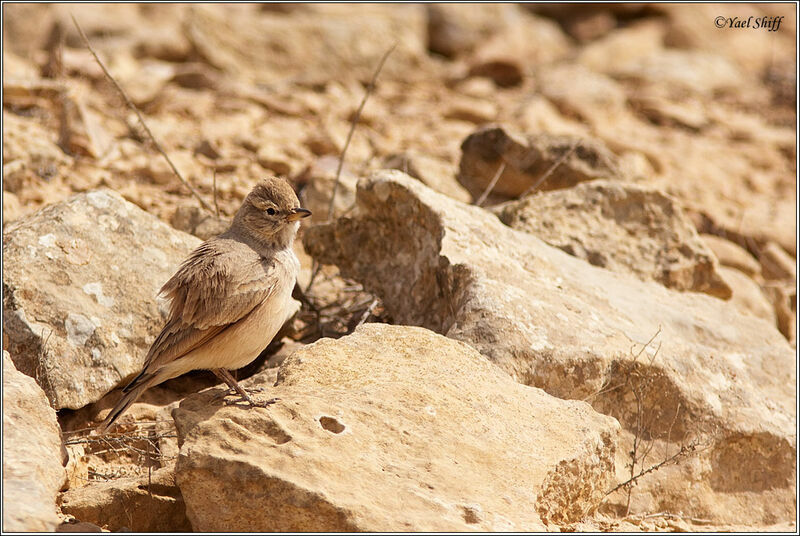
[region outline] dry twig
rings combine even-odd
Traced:
[[[130,99],[124,90],[110,73],[93,48],[84,32],[73,15],[70,15],[84,43],[106,76],[112,83],[124,100],[128,106],[136,115],[140,123],[154,145],[166,160],[174,173],[183,184],[189,189],[192,194],[209,213],[214,213],[213,209],[202,198],[193,186],[183,177],[149,128],[140,112]]]
[[[213,194],[213,198],[216,218],[219,219],[220,215],[218,204],[217,196],[216,177],[217,171],[215,166],[213,170],[212,182]]]
[[[570,147],[552,166],[530,187],[523,192],[520,196],[521,199],[525,197],[534,191],[556,170],[576,149],[578,144],[578,140],[575,140]]]
[[[642,477],[663,467],[670,464],[675,463],[680,459],[696,452],[700,444],[693,442],[689,444],[681,446],[678,452],[656,464],[649,467],[632,476],[627,480],[619,484],[605,494],[609,495],[623,488],[630,490],[635,482]],[[629,497],[628,506],[630,501]]]
[[[479,198],[475,201],[475,205],[482,206],[482,205],[493,190],[499,180],[500,177],[503,173],[506,167],[506,163],[507,162],[503,161],[498,168],[494,176],[484,191]]]
[[[340,155],[335,178],[334,186],[329,205],[327,219],[331,220],[334,214],[334,204],[337,191],[340,181],[340,177],[344,161],[345,154],[348,148],[363,109],[369,97],[374,89],[377,78],[390,54],[396,49],[397,42],[385,52],[378,65],[367,88],[357,111],[351,123],[351,127]]]
[[[695,454],[699,449],[708,447],[695,440],[681,444],[678,451],[669,456],[669,444],[672,440],[672,432],[681,411],[681,403],[677,404],[674,415],[666,432],[666,445],[663,460],[644,468],[644,462],[653,450],[656,438],[652,437],[653,413],[648,405],[648,400],[654,377],[646,371],[651,367],[658,356],[662,345],[661,341],[646,363],[639,363],[639,359],[662,331],[660,325],[657,331],[646,343],[634,343],[630,349],[631,359],[618,364],[620,374],[624,376],[624,381],[608,388],[608,380],[592,397],[618,389],[623,388],[633,395],[635,402],[634,417],[635,421],[632,425],[633,443],[630,453],[630,461],[627,465],[630,471],[628,479],[618,484],[606,493],[606,497],[620,490],[627,491],[625,511],[625,516],[629,515],[633,488],[639,479],[666,466],[679,463],[681,459]],[[635,345],[642,345],[638,351],[634,353]],[[651,414],[651,418],[645,419],[647,414]]]
[[[328,209],[327,220],[332,220],[334,213],[334,206],[342,169],[346,152],[348,148],[363,109],[369,97],[374,89],[377,78],[390,54],[396,49],[398,43],[394,43],[384,54],[379,62],[370,82],[365,91],[365,93],[355,115],[352,120],[349,132],[341,152],[337,166],[334,185]],[[305,293],[309,292],[321,268],[316,259],[314,259],[312,265],[312,273],[308,284],[305,289]]]
[[[361,326],[367,319],[372,312],[375,307],[378,303],[378,298],[374,298],[363,314],[356,326],[357,327]]]

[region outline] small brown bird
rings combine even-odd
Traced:
[[[161,288],[160,293],[171,300],[167,322],[149,350],[143,369],[123,390],[125,394],[96,430],[102,434],[149,388],[193,370],[209,369],[251,405],[256,405],[228,371],[243,367],[255,359],[277,333],[293,311],[291,297],[300,263],[291,248],[301,219],[311,215],[310,211],[300,207],[296,194],[286,181],[276,178],[268,178],[259,182],[248,195],[237,212],[229,229],[222,234],[205,242],[192,252],[172,278]]]

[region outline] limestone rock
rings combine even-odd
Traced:
[[[65,469],[62,464],[64,451],[55,412],[49,405],[47,398],[42,390],[33,379],[17,371],[8,352],[3,352],[3,532],[53,532],[60,521],[56,513],[56,496],[66,479]]]
[[[355,78],[369,80],[379,60],[395,40],[399,45],[381,73],[383,78],[407,76],[425,59],[426,21],[423,6],[407,5],[397,9],[377,5],[366,6],[355,19],[349,6],[319,5],[288,13],[254,12],[256,6],[238,6],[221,11],[211,6],[200,6],[190,11],[186,24],[187,35],[196,53],[212,66],[248,81],[270,84],[283,80],[321,82],[337,78],[339,73],[348,72]]]
[[[19,218],[23,211],[23,207],[21,205],[17,196],[10,192],[2,191],[2,220],[4,225]]]
[[[654,95],[644,91],[630,98],[631,105],[644,117],[653,124],[669,127],[679,127],[691,132],[700,131],[709,124],[709,118],[705,110],[705,104],[702,100],[689,98],[679,101],[672,100],[659,95]]]
[[[666,30],[663,23],[655,19],[645,19],[620,28],[601,38],[586,44],[580,51],[577,57],[578,62],[594,71],[606,74],[612,74],[622,65],[636,61],[640,58],[656,53],[663,48],[663,38]]]
[[[713,254],[700,239],[692,223],[675,200],[657,189],[605,180],[596,180],[579,184],[572,188],[542,193],[496,207],[495,212],[504,223],[515,229],[531,233],[548,243],[592,264],[614,271],[632,274],[643,280],[653,280],[675,290],[703,292],[725,299],[731,297],[731,289],[719,275],[717,262]]]
[[[38,77],[38,70],[33,62],[25,59],[11,52],[8,47],[4,47],[2,54],[2,75],[4,80],[15,79],[32,79]],[[10,31],[7,26],[5,31]]]
[[[600,143],[592,140],[542,134],[526,138],[508,132],[500,126],[490,126],[478,130],[466,138],[461,146],[462,152],[458,179],[476,199],[481,195],[504,164],[504,168],[491,193],[496,197],[514,198],[524,193],[550,171],[549,175],[538,186],[538,190],[550,190],[570,187],[582,181],[599,178],[614,178],[620,175],[619,167],[613,154]]]
[[[756,276],[761,274],[761,267],[757,260],[746,250],[737,244],[733,242],[715,235],[707,234],[700,234],[701,238],[708,248],[712,251],[719,261],[720,265],[729,267],[740,271],[749,276]]]
[[[591,399],[598,411],[617,417],[625,430],[633,430],[643,418],[650,437],[682,443],[701,433],[714,438],[710,447],[697,455],[698,469],[679,481],[654,479],[684,513],[751,523],[794,516],[794,462],[796,409],[794,352],[773,324],[740,314],[735,306],[701,294],[679,293],[653,283],[594,267],[542,242],[534,236],[510,229],[484,210],[455,202],[396,172],[383,171],[359,183],[354,216],[309,229],[304,238],[305,249],[320,262],[338,265],[344,277],[352,277],[379,296],[395,322],[422,326],[469,343],[520,382],[542,388],[560,398]],[[634,372],[650,384],[646,407],[637,409],[633,392],[607,388],[626,383]],[[739,508],[720,507],[721,498],[741,504]],[[774,490],[768,495],[751,493],[767,486]],[[648,356],[634,363],[635,354]]]
[[[61,495],[60,499],[62,512],[73,516],[79,521],[92,523],[116,531],[126,527],[128,531],[145,532],[177,532],[190,531],[191,527],[185,513],[185,505],[175,481],[174,464],[154,471],[150,476],[146,474],[137,478],[125,478],[102,482],[92,482],[85,486],[69,490]]]
[[[578,64],[559,62],[537,69],[535,75],[537,90],[557,107],[562,114],[590,122],[596,118],[609,122],[618,123],[615,118],[627,112],[627,96],[621,85],[609,77]]]
[[[691,135],[677,130],[659,129],[658,133],[631,126],[628,133],[618,129],[618,140],[630,136],[625,143],[638,144],[664,175],[663,187],[687,208],[705,215],[711,224],[701,230],[728,237],[740,244],[761,244],[771,240],[777,243],[786,251],[794,254],[797,240],[796,231],[795,172],[788,168],[785,156],[780,155],[782,142],[759,141],[740,145],[734,139],[716,139],[710,136]],[[769,130],[763,123],[760,127],[752,125],[746,131],[755,140],[768,140]],[[747,207],[734,210],[730,206]]]
[[[706,4],[680,5],[666,4],[651,4],[664,14],[668,30],[665,40],[670,46],[679,49],[697,50],[713,54],[722,55],[749,73],[758,73],[776,61],[776,51],[793,48],[796,31],[795,15],[788,4],[748,4],[739,6]],[[765,17],[762,22],[772,19],[783,14],[782,24],[774,31],[749,31],[739,32],[734,28],[726,28],[720,31],[707,32],[705,21],[723,17],[728,21],[737,19],[745,22],[752,17],[753,21]]]
[[[55,532],[63,532],[67,533],[76,532],[80,533],[103,532],[102,528],[92,523],[84,522],[79,522],[73,519],[63,522],[56,528]]]
[[[763,288],[765,294],[771,301],[773,306],[778,328],[794,348],[796,346],[797,303],[796,288],[794,283],[788,284],[784,282],[768,282]]]
[[[3,114],[4,131],[3,144],[3,170],[4,180],[3,189],[19,195],[21,202],[25,190],[64,175],[72,166],[73,159],[65,154],[57,145],[57,135],[49,131],[35,121],[28,121],[4,109]]]
[[[744,82],[742,74],[733,63],[718,55],[695,51],[686,51],[674,49],[664,49],[630,62],[615,72],[615,76],[637,81],[637,83],[659,85],[671,91],[688,91],[695,95],[712,95],[714,91],[733,87]]]
[[[515,13],[509,9],[510,16],[504,19],[505,27],[490,38],[478,44],[468,60],[469,76],[482,76],[490,78],[498,87],[509,87],[519,85],[530,73],[534,65],[546,64],[565,57],[570,50],[570,41],[556,24],[544,18],[522,12]]]
[[[763,274],[766,279],[777,280],[796,280],[796,260],[783,250],[777,243],[770,241],[760,250],[759,255]]]
[[[342,339],[323,339],[294,353],[282,364],[276,385],[264,395],[281,399],[267,409],[248,410],[212,402],[218,392],[212,390],[188,398],[173,412],[182,442],[176,475],[194,531],[538,531],[548,524],[580,519],[595,507],[609,486],[617,427],[615,420],[596,414],[586,402],[556,400],[539,389],[519,385],[467,345],[415,327],[366,324]]]
[[[230,221],[223,218],[218,218],[214,215],[194,205],[184,205],[176,208],[170,222],[174,228],[193,235],[203,240],[207,240],[220,234],[227,230],[231,223]]]
[[[732,291],[731,303],[735,305],[745,312],[768,321],[774,324],[776,323],[776,314],[772,305],[762,291],[760,286],[755,281],[745,274],[736,269],[725,266],[721,266],[718,270],[720,274]]]
[[[478,4],[469,9],[465,9],[461,6],[454,4],[426,4],[427,24],[427,37],[428,49],[432,52],[451,58],[470,52],[482,42],[496,32],[506,30],[508,26],[508,21],[519,15],[517,6],[505,4]]]
[[[319,158],[300,175],[299,182],[307,184],[300,192],[301,205],[311,211],[315,222],[326,221],[335,184],[339,158],[332,156],[324,156]],[[345,212],[353,205],[355,198],[355,188],[358,178],[345,164],[341,171],[333,208],[335,214],[339,215]]]
[[[498,115],[498,109],[495,103],[490,100],[470,97],[463,95],[454,95],[449,98],[443,112],[443,117],[447,119],[459,121],[469,122],[479,126],[496,120]]]
[[[78,408],[95,401],[140,369],[150,344],[162,326],[163,320],[156,294],[160,287],[174,272],[182,260],[201,241],[173,229],[111,191],[99,190],[75,196],[62,203],[50,206],[5,228],[3,249],[4,263],[3,284],[4,288],[3,325],[10,342],[9,350],[19,370],[36,378],[55,408]]]
[[[444,161],[415,151],[405,151],[407,152],[391,154],[383,160],[383,167],[390,169],[396,169],[402,171],[408,175],[418,179],[431,188],[459,201],[469,202],[471,198],[469,193],[456,179],[456,169]],[[355,188],[353,187],[352,201],[354,201]]]

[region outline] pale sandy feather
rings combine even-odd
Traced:
[[[244,201],[230,229],[221,235],[202,244],[186,259],[177,272],[160,290],[170,301],[170,309],[166,324],[150,348],[142,370],[123,390],[125,395],[97,430],[104,431],[148,388],[189,371],[199,369],[238,369],[254,360],[272,339],[293,311],[291,295],[299,268],[299,263],[291,247],[300,222],[288,220],[283,224],[278,223],[299,201],[287,182],[272,177],[259,183]],[[263,219],[265,210],[271,206],[282,212],[274,216],[271,223]],[[263,225],[273,230],[265,233]]]
[[[291,250],[282,250],[267,260],[247,245],[223,236],[203,244],[187,259],[175,275],[162,287],[162,293],[172,300],[166,325],[150,349],[142,371],[144,375],[154,373],[178,360],[185,362],[182,366],[170,366],[168,370],[217,368],[236,369],[252,361],[278,331],[286,318],[291,293],[298,266],[298,261]]]

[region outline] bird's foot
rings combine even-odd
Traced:
[[[250,407],[257,407],[266,408],[280,400],[279,398],[273,398],[269,400],[265,401],[255,401],[249,397],[239,396],[238,398],[232,399],[225,399],[224,404],[227,405],[236,405],[242,403],[248,403]]]
[[[238,398],[230,403],[226,401],[226,404],[232,404],[238,402],[250,402],[250,396],[245,397],[239,392],[232,388],[230,388],[225,391],[223,391],[216,395],[214,399],[215,401],[226,398],[232,396],[238,396]],[[264,392],[264,388],[259,387],[255,388],[242,388],[245,394],[256,394]]]

